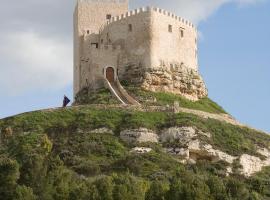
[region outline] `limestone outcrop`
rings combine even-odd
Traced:
[[[140,129],[125,130],[120,132],[120,138],[124,141],[128,143],[139,143],[148,142],[157,143],[158,141],[158,135],[151,130],[144,128],[138,128]]]
[[[259,146],[257,152],[261,155],[265,157],[265,159],[262,159],[258,157],[249,155],[247,154],[243,154],[240,158],[240,163],[242,166],[241,173],[245,175],[246,176],[250,176],[255,173],[261,171],[263,167],[270,166],[270,150],[265,148],[261,148]]]
[[[188,142],[197,135],[196,134],[196,130],[192,127],[172,127],[163,131],[160,137],[161,142],[171,142],[176,141],[176,140],[185,145]]]
[[[145,128],[126,130],[122,131],[120,134],[121,139],[125,142],[132,144],[147,142],[157,143],[161,143],[163,147],[165,152],[174,156],[178,160],[182,163],[195,164],[199,160],[208,160],[212,162],[224,161],[228,164],[227,169],[226,176],[234,172],[233,163],[238,160],[241,167],[237,170],[246,177],[250,176],[257,172],[261,171],[263,167],[270,166],[270,150],[266,148],[257,147],[257,153],[261,155],[264,159],[257,157],[252,155],[244,154],[240,156],[233,156],[219,149],[215,148],[210,144],[206,142],[203,138],[207,139],[211,139],[211,133],[206,133],[193,127],[172,127],[162,130],[157,133],[151,130]],[[132,152],[140,154],[148,153],[152,151],[152,149],[147,147],[135,147],[130,151]]]
[[[232,164],[236,157],[230,156],[230,155],[219,150],[213,148],[212,145],[204,143],[197,139],[199,135],[206,137],[210,137],[211,136],[207,133],[203,133],[205,132],[195,130],[193,127],[173,127],[164,131],[160,137],[161,142],[165,143],[169,142],[173,144],[179,146],[177,147],[170,147],[166,149],[167,152],[171,154],[176,155],[183,159],[187,161],[187,160],[191,159],[195,161],[202,158],[207,159],[213,161],[217,161],[222,160],[227,162],[228,163]]]
[[[208,144],[204,144],[202,143],[198,140],[192,140],[194,141],[190,141],[188,145],[188,149],[190,153],[190,157],[194,160],[196,160],[204,157],[204,158],[208,159],[207,158],[212,161],[219,161],[221,160],[226,162],[230,164],[234,163],[233,162],[237,157],[232,156],[226,153],[219,150],[213,148],[212,145]]]
[[[152,151],[152,149],[151,148],[143,147],[136,147],[132,149],[131,152],[141,154],[148,153]]]
[[[112,130],[105,127],[96,129],[90,131],[90,133],[105,134],[112,134],[113,135],[114,134]]]
[[[193,70],[183,66],[179,66],[179,67],[171,69],[162,68],[150,69],[145,72],[142,88],[150,91],[157,92],[168,92],[181,95],[193,101],[195,101],[208,95],[208,91],[207,90],[204,82],[198,71]]]

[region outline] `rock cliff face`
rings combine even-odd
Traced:
[[[233,163],[238,161],[241,167],[237,169],[245,176],[250,176],[257,172],[261,171],[263,167],[270,166],[270,150],[263,148],[258,147],[257,153],[266,159],[262,159],[258,157],[245,154],[238,156],[233,156],[214,147],[210,144],[201,139],[203,137],[211,139],[211,134],[196,129],[192,127],[172,127],[167,129],[162,130],[158,133],[148,129],[144,128],[128,130],[123,130],[120,134],[121,139],[126,142],[134,145],[146,142],[156,143],[160,143],[163,147],[165,152],[172,155],[182,163],[195,163],[199,160],[208,160],[213,162],[222,161],[226,162],[228,164],[227,171],[228,175],[232,173]],[[134,147],[132,152],[141,154],[150,152],[152,148],[142,147]]]
[[[207,96],[208,92],[205,84],[203,80],[198,71],[196,71],[187,67],[182,64],[181,66],[165,66],[154,68],[147,69],[143,69],[136,65],[133,65],[126,68],[123,79],[128,80],[133,84],[140,85],[143,89],[155,92],[168,92],[181,95],[192,101],[197,101],[197,100]]]
[[[189,99],[190,100],[195,101],[204,97],[208,94],[205,84],[202,78],[198,72],[194,70],[183,67],[171,69],[162,68],[152,69],[146,72],[142,87],[147,90],[155,92],[157,91],[174,93],[175,94],[179,94]]]
[[[150,142],[157,143],[158,141],[158,135],[156,134],[152,131],[145,128],[139,128],[141,129],[125,130],[120,133],[120,138],[124,141],[128,143],[134,143],[138,142],[139,143],[146,142]]]

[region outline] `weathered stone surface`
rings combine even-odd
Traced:
[[[148,153],[152,151],[152,149],[151,148],[143,147],[136,147],[132,149],[131,152],[141,154]]]
[[[167,147],[166,152],[173,155],[176,155],[182,158],[189,158],[189,150],[186,148],[168,148]]]
[[[212,161],[217,161],[222,160],[232,164],[236,157],[234,157],[219,150],[214,149],[211,144],[206,144],[202,143],[199,139],[197,139],[198,134],[208,137],[211,137],[211,134],[207,133],[203,133],[202,131],[197,131],[192,127],[173,127],[163,131],[160,137],[160,141],[164,143],[174,143],[172,144],[178,143],[180,147],[172,147],[166,148],[166,152],[170,153],[170,154],[179,156],[180,157],[185,159],[189,159],[191,158],[196,161],[198,159],[208,159]]]
[[[142,86],[144,89],[156,92],[168,92],[181,95],[191,100],[195,101],[206,96],[207,96],[208,92],[206,88],[205,84],[202,78],[196,70],[190,69],[186,67],[179,67],[178,69],[173,71],[169,69],[159,68],[152,69],[146,72],[145,75]]]
[[[233,171],[232,167],[227,167],[226,170],[226,176],[228,176],[233,173]]]
[[[107,134],[113,134],[113,131],[112,130],[105,127],[102,128],[96,129],[90,131],[90,133]]]
[[[263,167],[270,166],[270,157],[269,157],[265,160],[261,160],[260,158],[246,154],[243,154],[240,158],[240,164],[242,165],[242,169],[240,170],[242,174],[246,176],[250,176],[257,172],[261,171]]]
[[[174,127],[167,129],[163,131],[160,137],[161,142],[172,142],[177,140],[178,141],[182,144],[186,144],[188,142],[193,138],[196,136],[196,132],[194,128],[192,127]]]
[[[261,148],[259,146],[257,152],[262,155],[266,157],[269,157],[270,159],[270,153],[269,149],[265,148]]]
[[[232,164],[233,162],[237,157],[232,156],[226,153],[219,150],[214,149],[211,144],[203,144],[198,140],[193,140],[195,141],[190,141],[188,146],[189,152],[193,154],[193,157],[195,160],[201,157],[204,158],[208,158],[212,161],[217,161],[222,160],[228,163]]]
[[[141,129],[137,129],[127,130],[121,131],[120,136],[120,138],[124,141],[128,143],[133,143],[137,142],[140,143],[145,142],[149,142],[158,143],[158,139],[159,139],[157,134],[156,134],[151,130],[144,128],[139,128]]]
[[[198,136],[202,136],[206,137],[211,138],[211,133],[205,133],[192,127],[172,127],[161,131],[160,136],[159,136],[154,132],[145,128],[126,130],[122,131],[120,134],[121,139],[129,143],[153,142],[156,143],[159,141],[165,145],[164,151],[169,154],[176,156],[179,161],[184,164],[195,164],[197,160],[205,159],[213,162],[222,161],[226,161],[229,165],[226,169],[226,175],[229,176],[233,172],[232,167],[233,162],[238,158],[242,167],[239,171],[245,176],[250,176],[257,172],[261,171],[263,167],[270,166],[270,153],[269,149],[265,148],[257,147],[257,152],[266,157],[267,158],[263,160],[258,157],[253,156],[246,154],[239,156],[233,156],[226,153],[218,149],[213,148],[213,146],[204,142],[200,140]],[[136,147],[131,150],[131,152],[137,153],[141,154],[150,152],[153,149],[142,147]],[[172,144],[170,147],[170,143]]]

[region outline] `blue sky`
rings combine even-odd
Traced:
[[[200,32],[199,49],[199,55],[200,71],[207,85],[210,97],[241,122],[262,130],[270,132],[270,120],[267,114],[270,113],[270,59],[270,2],[265,0],[160,0],[131,0],[131,8],[147,5],[155,5],[172,11],[191,20],[197,24]],[[60,0],[35,1],[29,0],[22,1],[14,0],[0,2],[0,44],[0,118],[2,118],[23,112],[46,108],[61,106],[63,94],[65,94],[72,98],[72,12],[74,5],[74,1]],[[15,12],[10,12],[11,8]]]

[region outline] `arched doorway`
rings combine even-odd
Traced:
[[[114,80],[114,68],[110,67],[109,67],[107,68],[106,69],[106,79],[110,82],[114,82],[115,78]]]

